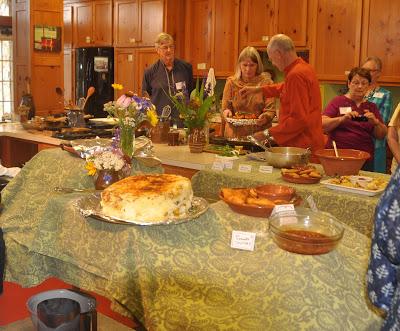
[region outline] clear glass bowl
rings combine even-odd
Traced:
[[[296,215],[289,215],[286,213],[279,213],[275,214],[271,217],[269,222],[270,226],[270,232],[275,243],[281,248],[290,252],[301,254],[314,255],[327,253],[333,250],[337,245],[343,236],[344,231],[344,227],[335,217],[328,213],[320,211],[314,213],[311,209],[301,208],[296,208]]]

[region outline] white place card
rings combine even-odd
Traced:
[[[252,169],[252,165],[244,164],[239,164],[239,166],[238,171],[241,172],[246,173],[250,173]]]
[[[214,170],[219,171],[223,171],[224,167],[224,163],[220,162],[213,162],[212,167],[211,169]]]
[[[259,168],[259,172],[264,173],[272,173],[273,171],[273,166],[260,165]]]
[[[233,169],[233,162],[231,161],[224,161],[224,167],[227,169]]]
[[[240,231],[232,231],[231,246],[233,248],[239,249],[243,250],[254,251],[256,233]]]
[[[293,204],[283,204],[281,205],[276,205],[273,210],[271,215],[273,215],[276,213],[281,213],[287,215],[296,215],[295,209]]]
[[[314,200],[312,196],[310,195],[306,198],[306,202],[307,201],[309,206],[312,211],[317,212],[318,210],[318,209]]]

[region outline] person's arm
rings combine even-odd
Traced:
[[[273,119],[276,115],[276,106],[275,99],[273,98],[269,98],[264,101],[264,107],[263,111],[259,117],[257,121],[257,126],[262,126],[272,122]]]
[[[188,80],[187,84],[188,84],[187,89],[189,96],[190,94],[194,88],[194,84],[193,73],[192,66],[189,62],[187,67],[188,73]]]
[[[221,114],[227,117],[226,112],[227,114],[226,110],[229,110],[228,105],[229,102],[232,98],[232,81],[228,78],[226,81],[224,88],[222,99]],[[232,114],[230,111],[230,116],[232,116]]]
[[[376,139],[382,139],[386,136],[387,132],[387,128],[383,121],[378,109],[377,108],[375,104],[371,104],[373,106],[371,110],[375,110],[374,112],[372,111],[367,110],[364,112],[364,116],[367,117],[369,122],[374,125],[374,127],[373,134]]]
[[[142,81],[142,96],[147,96],[145,95],[151,96],[152,94],[151,84],[149,76],[149,72],[146,70],[145,70]]]
[[[388,145],[392,153],[398,164],[400,164],[400,149],[399,138],[398,133],[396,127],[390,126],[388,129],[387,139]]]

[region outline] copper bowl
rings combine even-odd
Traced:
[[[343,237],[344,229],[342,225],[335,217],[328,213],[320,211],[314,212],[309,209],[303,208],[296,208],[296,215],[291,216],[284,213],[278,213],[271,217],[269,222],[271,235],[275,243],[281,248],[290,252],[301,254],[314,255],[327,253],[333,250],[338,244]]]
[[[323,149],[315,152],[315,154],[319,159],[324,169],[325,174],[329,176],[338,176],[353,175],[357,175],[359,171],[362,167],[366,160],[370,159],[370,154],[364,151],[351,149],[338,149],[338,153],[339,157],[336,157],[333,149]]]
[[[254,189],[259,196],[267,198],[271,200],[284,200],[288,201],[291,200],[295,193],[295,189],[291,187],[283,185],[273,184],[267,184],[259,186],[258,186]]]

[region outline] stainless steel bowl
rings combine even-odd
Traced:
[[[308,149],[299,148],[295,147],[269,147],[265,152],[266,159],[269,165],[277,168],[290,167],[296,165],[305,165],[309,162],[309,158],[312,152]]]

